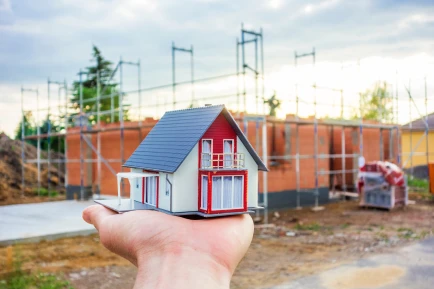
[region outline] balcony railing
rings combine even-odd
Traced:
[[[245,169],[245,159],[243,153],[212,153],[214,154],[206,153],[202,153],[201,158],[201,168],[204,169],[213,170],[217,169],[222,170],[241,169]]]

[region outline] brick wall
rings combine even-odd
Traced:
[[[270,121],[267,123],[268,149],[268,156],[296,155],[296,124],[284,124],[283,121]],[[269,161],[268,186],[268,192],[277,192],[296,189],[296,159],[280,160]],[[318,129],[318,154],[341,153],[341,127],[326,126],[319,124]],[[137,122],[130,122],[125,124],[124,137],[124,160],[128,159],[139,144],[146,136],[157,121],[152,119],[145,119],[142,130],[136,129],[127,129],[137,126]],[[101,129],[106,130],[100,133],[101,139],[101,154],[106,159],[120,159],[120,130],[106,131],[119,126],[119,124],[104,124]],[[367,129],[363,130],[364,146],[364,155],[367,161],[380,159],[380,129]],[[300,189],[313,189],[315,185],[315,174],[314,157],[306,159],[300,159]],[[299,125],[299,146],[301,155],[314,155],[314,125]],[[341,159],[318,158],[319,177],[318,175],[318,187],[330,187],[330,176],[321,172],[341,169]],[[247,128],[243,122],[239,121],[239,125],[242,130],[247,132],[247,138],[262,158],[262,125],[257,126],[255,122],[248,122]],[[117,195],[116,178],[102,162],[101,167],[101,194],[108,195]],[[350,154],[359,152],[359,141],[358,128],[345,128],[346,153]],[[79,134],[69,134],[67,138],[68,144],[68,159],[79,159],[80,155],[79,147],[80,139]],[[85,185],[97,188],[97,162],[85,166]],[[69,162],[67,166],[68,176],[68,184],[73,185],[80,185],[80,163],[73,163]],[[389,159],[389,131],[383,130],[384,146],[384,158]],[[357,166],[357,161],[349,158],[346,161],[346,170]],[[97,134],[87,134],[95,148],[97,147]],[[111,167],[117,172],[121,171],[121,163],[110,162]],[[86,153],[96,159],[96,154],[84,143]],[[352,185],[354,175],[346,174],[346,185]],[[259,188],[262,192],[262,173],[260,173]],[[397,147],[395,140],[393,157],[396,157]],[[68,132],[78,132],[80,128],[73,128]],[[259,133],[258,144],[255,132]],[[127,184],[124,191],[130,191]]]

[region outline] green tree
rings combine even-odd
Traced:
[[[363,119],[389,123],[393,121],[393,97],[388,86],[387,82],[377,82],[372,89],[369,89],[360,95],[361,99],[359,111],[354,113],[354,118],[358,118],[357,114],[358,115],[362,115]]]
[[[22,126],[23,120],[24,120],[24,128],[25,136],[37,135],[38,130],[35,122],[30,111],[24,114],[24,119],[19,122],[14,139],[21,140]],[[41,150],[47,150],[50,142],[50,147],[51,151],[54,151],[64,153],[64,138],[53,136],[49,138],[45,137],[40,137],[40,146]],[[59,132],[64,129],[64,126],[54,123],[47,117],[39,127],[39,131],[40,135],[47,134],[49,130],[51,133],[55,133]],[[36,147],[37,147],[37,139],[28,139],[24,141]]]
[[[276,93],[274,90],[274,94],[268,99],[266,99],[265,98],[264,103],[268,105],[270,110],[269,115],[272,116],[276,116],[277,109],[279,109],[281,105],[281,101],[276,97]]]
[[[19,123],[15,131],[15,139],[17,140],[21,140],[23,128],[22,125],[24,121],[24,130],[25,136],[34,135],[35,135],[37,131],[36,126],[33,119],[31,110],[29,111],[24,114],[23,118]],[[34,146],[38,145],[37,144],[37,141],[33,139],[29,140],[30,139],[24,141]]]
[[[98,109],[97,106],[98,75],[100,82],[100,98],[99,106],[100,112],[109,111],[112,107],[115,109],[119,108],[119,93],[117,89],[117,84],[110,81],[114,72],[112,67],[113,63],[103,57],[101,51],[94,45],[92,49],[92,57],[91,61],[94,65],[87,67],[82,77],[83,112],[93,114],[88,117],[89,124],[95,124],[97,120],[95,115]],[[79,114],[80,108],[80,82],[76,80],[73,84],[73,95],[71,99],[72,108],[75,112],[71,116],[71,121],[73,121],[75,116]],[[119,122],[119,112],[115,111],[113,114],[113,119],[111,119],[111,114],[105,114],[101,116],[101,121],[108,122]],[[124,120],[128,120],[128,114],[127,105],[124,105]]]

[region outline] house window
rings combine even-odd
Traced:
[[[223,143],[224,162],[223,167],[225,168],[229,168],[233,167],[233,157],[234,151],[233,140],[224,140]]]
[[[146,194],[145,195],[145,202],[150,205],[155,206],[156,206],[157,186],[157,177],[146,177],[145,182],[146,189],[145,190]]]
[[[211,167],[211,163],[212,147],[212,140],[208,139],[204,139],[206,140],[202,140],[202,167],[207,168]]]
[[[208,176],[202,176],[202,180],[201,195],[201,209],[207,210],[208,194]]]
[[[166,196],[170,196],[172,192],[172,184],[169,180],[167,173],[166,176],[166,193],[165,191]]]
[[[138,178],[136,178],[136,186],[137,190],[139,187],[139,183],[140,179]]]
[[[213,176],[212,183],[212,210],[238,209],[243,208],[243,176]]]

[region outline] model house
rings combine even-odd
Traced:
[[[164,115],[125,163],[123,167],[130,168],[130,172],[123,172],[118,174],[118,193],[120,190],[122,178],[128,178],[130,182],[130,200],[121,200],[119,192],[117,200],[102,200],[96,201],[118,212],[142,209],[148,209],[157,210],[176,215],[188,215],[195,214],[208,217],[244,213],[251,209],[258,208],[258,171],[267,171],[267,169],[233,118],[224,105],[217,105],[166,112]]]

